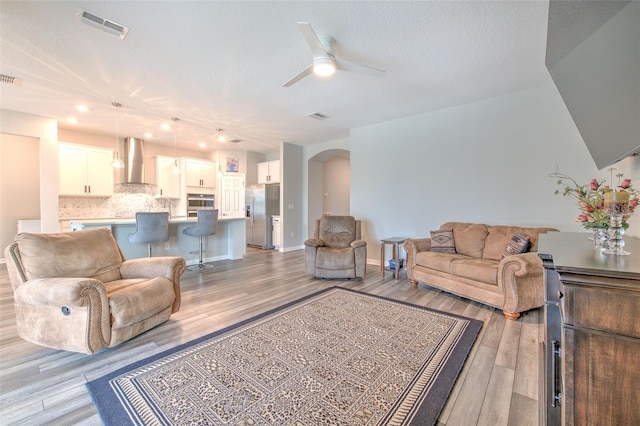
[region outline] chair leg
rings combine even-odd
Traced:
[[[213,268],[213,265],[205,264],[203,261],[203,238],[201,235],[199,238],[199,263],[196,265],[191,266],[187,267],[188,270],[197,271],[195,270],[201,271],[209,268]]]
[[[152,257],[152,252],[151,243],[148,243],[148,257]]]

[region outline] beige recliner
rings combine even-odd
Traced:
[[[306,273],[321,278],[339,278],[343,279],[364,278],[366,270],[366,241],[361,240],[361,221],[351,216],[324,216],[318,220],[317,219],[313,237],[305,241],[305,251]]]
[[[166,321],[180,306],[180,277],[186,267],[183,257],[162,257],[125,260],[116,241],[107,228],[49,234],[20,233],[13,243],[5,249],[7,267],[14,295],[18,334],[25,340],[51,348],[90,354],[107,347],[113,347]]]

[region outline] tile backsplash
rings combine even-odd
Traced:
[[[136,212],[143,211],[168,211],[172,216],[177,215],[176,211],[178,200],[172,200],[155,197],[157,192],[155,185],[131,184],[116,184],[114,196],[108,197],[59,196],[59,219],[117,218],[133,218]]]

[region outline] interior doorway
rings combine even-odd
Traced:
[[[312,235],[316,220],[323,215],[350,215],[350,152],[342,149],[332,149],[318,153],[308,160],[308,235]]]

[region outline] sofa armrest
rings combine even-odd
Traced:
[[[315,248],[324,246],[324,241],[320,239],[312,238],[313,239],[309,239],[305,240],[304,245],[310,247],[315,247]]]
[[[351,241],[350,246],[352,248],[365,247],[367,243],[366,242],[365,240],[356,240],[352,242]]]
[[[90,354],[108,346],[111,336],[111,327],[109,303],[105,288],[99,280],[86,278],[46,278],[26,281],[17,288],[14,295],[18,334],[25,340],[48,347]]]
[[[403,247],[406,253],[406,266],[407,276],[410,282],[415,285],[417,284],[417,280],[415,280],[413,274],[413,270],[416,265],[416,257],[417,253],[431,250],[431,238],[420,238],[418,239],[408,239],[404,242]]]
[[[134,278],[144,278],[165,277],[173,280],[177,272],[181,273],[184,271],[185,261],[183,257],[165,256],[161,257],[142,258],[127,260],[123,262],[120,268],[120,273],[123,279]]]
[[[107,300],[106,290],[101,282],[97,280],[88,278],[45,278],[43,279],[36,279],[27,281],[17,288],[14,294],[14,299],[16,304],[68,307],[87,307],[93,302],[98,302],[102,299]]]
[[[503,310],[512,313],[517,313],[542,306],[544,303],[544,296],[543,269],[541,260],[536,252],[530,252],[506,257],[501,260],[498,267],[498,285],[505,297]]]

